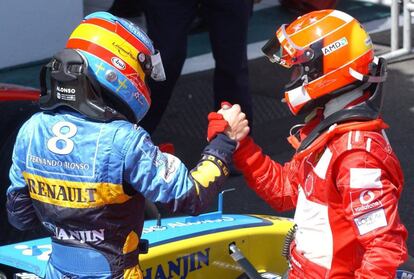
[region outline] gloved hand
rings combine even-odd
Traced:
[[[207,140],[210,141],[216,136],[221,133],[225,133],[224,132],[229,125],[227,121],[225,120],[224,119],[223,115],[216,112],[210,112],[208,116],[208,121]]]
[[[245,138],[248,134],[250,130],[246,116],[241,110],[240,106],[237,104],[231,106],[227,103],[222,103],[222,108],[217,112],[223,115],[224,120],[228,121],[229,126],[225,130],[224,132],[229,138],[238,142]]]
[[[217,112],[213,112],[208,115],[209,124],[208,125],[207,138],[209,141],[214,138],[217,134],[221,133],[225,133],[228,137],[236,141],[240,141],[248,134],[250,130],[246,116],[241,110],[240,106],[236,104],[234,106],[227,102],[222,102],[221,109]]]

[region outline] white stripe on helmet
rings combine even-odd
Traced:
[[[296,107],[300,105],[304,104],[310,100],[311,100],[311,98],[306,90],[302,85],[291,90],[286,92],[288,99],[289,102],[292,107]]]

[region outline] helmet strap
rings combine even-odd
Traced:
[[[349,71],[350,75],[356,79],[365,83],[380,83],[385,81],[387,77],[387,73],[383,76],[377,76],[365,75],[351,68],[349,68]]]
[[[351,68],[349,68],[349,74],[356,79],[365,83],[380,83],[385,81],[387,77],[387,73],[386,71],[381,75],[365,75]],[[375,57],[373,61],[373,64],[377,67],[378,67],[379,59],[380,58]]]

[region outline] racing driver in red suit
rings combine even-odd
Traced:
[[[251,137],[244,138],[233,156],[234,165],[242,172],[250,187],[276,210],[290,210],[295,208],[296,233],[290,246],[288,278],[394,278],[397,267],[407,259],[406,237],[407,232],[399,217],[398,202],[403,186],[403,176],[399,162],[391,147],[384,131],[387,126],[380,117],[382,101],[382,84],[386,77],[385,60],[375,58],[371,39],[359,22],[349,15],[337,10],[320,10],[299,17],[289,25],[283,25],[277,30],[276,35],[261,49],[271,61],[292,70],[291,82],[285,86],[285,100],[293,114],[308,113],[305,122],[297,132],[292,131],[288,139],[296,151],[291,161],[282,165],[263,154],[261,148],[256,145]],[[227,119],[213,112],[209,117],[209,136],[213,137]],[[229,109],[225,105],[222,110]]]

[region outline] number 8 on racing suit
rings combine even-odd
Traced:
[[[147,132],[137,125],[150,106],[150,93],[145,81],[149,77],[160,81],[165,78],[160,57],[145,33],[131,22],[115,17],[108,13],[98,12],[86,17],[73,32],[64,50],[56,54],[41,72],[41,92],[40,107],[45,110],[34,115],[20,128],[13,152],[13,162],[10,172],[11,185],[7,192],[7,206],[9,221],[19,229],[31,229],[40,223],[51,232],[52,240],[52,251],[45,278],[142,278],[138,257],[143,242],[140,238],[143,224],[145,199],[166,204],[175,212],[179,211],[195,214],[203,210],[219,189],[228,173],[228,165],[236,143],[224,134],[218,135],[204,150],[196,168],[190,170],[175,156],[162,152],[152,142]]]

